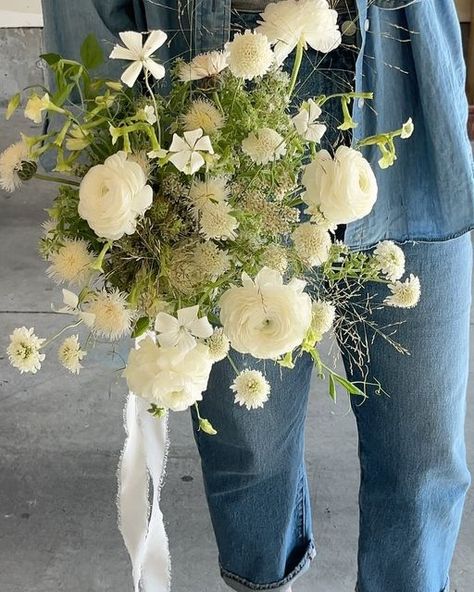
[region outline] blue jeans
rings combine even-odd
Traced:
[[[352,401],[358,429],[361,482],[359,495],[360,523],[357,592],[439,592],[447,589],[449,569],[460,524],[463,502],[471,479],[466,465],[464,435],[465,398],[468,373],[469,325],[471,290],[472,247],[469,233],[450,241],[430,243],[410,243],[403,245],[409,270],[420,276],[423,293],[419,305],[410,311],[392,308],[374,311],[372,318],[380,327],[402,321],[395,338],[411,352],[409,356],[400,354],[381,337],[370,345],[367,381],[379,380],[390,396],[375,394],[375,388],[368,388],[369,398],[363,403],[355,397]],[[304,430],[312,366],[310,358],[302,356],[294,370],[281,369],[268,361],[264,367],[273,387],[270,398],[263,409],[248,411],[234,404],[230,386],[235,374],[227,360],[217,364],[212,373],[209,387],[200,406],[202,415],[210,418],[220,431],[213,438],[198,431],[194,411],[193,422],[202,464],[207,499],[218,546],[221,575],[233,590],[283,591],[308,568],[315,553],[308,486],[304,460]],[[235,353],[231,354],[238,366],[262,368],[263,363]],[[361,381],[361,373],[345,359],[348,378]],[[367,295],[380,293],[380,285],[368,284]]]

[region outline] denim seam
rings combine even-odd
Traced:
[[[302,541],[305,534],[305,526],[304,503],[305,502],[304,495],[304,471],[301,471],[301,476],[299,482],[298,493],[299,497],[298,508],[299,532],[299,536]]]
[[[284,578],[278,581],[266,584],[257,584],[227,570],[219,563],[220,573],[224,580],[232,580],[251,590],[263,592],[265,591],[276,590],[292,582],[316,555],[316,549],[313,540],[309,540],[308,547],[303,557],[297,566]]]

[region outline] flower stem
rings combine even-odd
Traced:
[[[230,364],[234,371],[235,371],[236,375],[239,375],[240,373],[240,372],[235,363],[232,359],[229,354],[227,354],[227,358]]]
[[[83,322],[81,318],[80,320],[75,323],[66,326],[62,329],[55,335],[46,341],[41,347],[44,348],[48,346],[55,340],[63,333],[67,330],[70,329],[74,328],[78,326]]]
[[[295,60],[294,62],[290,80],[289,99],[292,95],[296,84],[298,74],[301,66],[303,55],[303,45],[300,41],[297,45],[296,50]]]
[[[62,184],[65,184],[75,186],[79,186],[80,182],[75,181],[61,177],[58,177],[40,174],[39,173],[35,173],[34,177],[39,179],[42,180],[50,181]]]

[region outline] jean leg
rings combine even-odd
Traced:
[[[369,388],[369,399],[362,403],[352,400],[359,432],[359,451],[361,467],[360,508],[360,531],[358,565],[358,591],[366,592],[439,592],[445,588],[460,523],[465,494],[470,482],[465,455],[464,430],[465,404],[469,356],[469,322],[471,291],[472,249],[469,233],[445,242],[404,244],[408,270],[419,275],[422,287],[422,297],[418,307],[408,311],[390,308],[375,312],[375,320],[380,327],[403,321],[394,337],[411,351],[409,356],[401,355],[380,338],[370,347],[369,380],[378,379],[390,396],[378,396]],[[346,366],[350,379],[361,380],[363,374]],[[375,294],[379,289],[373,285],[368,292]]]
[[[219,552],[219,561],[222,575],[229,586],[236,590],[285,590],[296,577],[305,571],[314,555],[310,505],[304,459],[304,427],[312,366],[309,356],[300,357],[294,370],[282,368],[272,362],[266,363],[232,352],[232,358],[239,368],[250,367],[264,370],[272,388],[269,400],[262,409],[247,410],[233,403],[234,394],[229,388],[236,374],[227,360],[216,364],[211,375],[208,389],[200,405],[201,415],[210,419],[218,431],[218,435],[210,436],[198,431],[196,415],[192,410],[194,432],[201,459],[206,494]]]

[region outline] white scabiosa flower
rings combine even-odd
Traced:
[[[93,295],[85,307],[85,312],[90,315],[94,315],[94,320],[91,328],[94,335],[113,341],[117,340],[130,333],[132,322],[135,317],[135,311],[128,306],[126,294],[115,289],[109,293],[104,289]]]
[[[219,75],[227,66],[227,58],[225,52],[217,51],[211,51],[211,52],[200,54],[194,57],[191,62],[182,64],[179,70],[178,75],[181,81],[186,82],[194,80],[198,80]]]
[[[263,20],[258,22],[260,26],[255,31],[263,33],[274,46],[277,63],[281,65],[288,55],[294,50],[297,45],[302,45],[305,49],[308,45],[317,51],[327,53],[337,48],[341,42],[341,33],[337,24],[338,14],[336,10],[330,9],[327,0],[284,0],[279,2],[268,4],[261,16]]]
[[[302,182],[306,190],[302,196],[303,201],[310,207],[305,211],[310,214],[322,213],[329,222],[335,224],[347,224],[363,217],[370,213],[376,201],[378,190],[376,178],[369,163],[359,151],[346,146],[341,146],[337,149],[334,160],[326,150],[319,151],[311,162],[305,166]]]
[[[226,240],[228,239],[233,240],[237,237],[236,230],[238,227],[238,222],[236,218],[231,215],[232,208],[227,202],[220,202],[216,203],[211,203],[202,211],[200,219],[200,232],[207,240],[214,239]]]
[[[194,215],[198,217],[199,213],[205,210],[207,206],[217,203],[225,202],[228,196],[229,192],[226,186],[226,179],[223,177],[216,177],[214,178],[209,178],[206,180],[194,180],[189,191],[189,199],[192,205]]]
[[[312,320],[311,327],[315,334],[317,340],[319,341],[323,335],[331,330],[336,316],[336,309],[332,303],[325,301],[314,301],[312,308]]]
[[[298,226],[292,234],[292,237],[296,252],[301,261],[310,266],[316,266],[321,265],[328,260],[331,246],[331,239],[327,230],[310,222],[306,222]]]
[[[246,273],[242,273],[242,286],[231,287],[220,297],[220,319],[225,333],[230,340],[232,347],[241,353],[248,353],[257,358],[268,359],[275,359],[301,344],[311,323],[312,315],[312,306],[310,296],[303,292],[307,282],[293,278],[288,284],[284,284],[281,273],[264,267],[253,280]]]
[[[223,360],[227,355],[229,351],[230,347],[230,343],[222,328],[216,328],[213,333],[206,343],[209,349],[209,354],[214,363]]]
[[[36,336],[33,328],[20,327],[15,329],[10,336],[10,343],[7,349],[7,352],[11,365],[16,368],[22,373],[30,372],[35,374],[41,367],[41,362],[45,359],[45,355],[39,352],[45,340]]]
[[[234,76],[248,80],[254,79],[255,77],[262,76],[268,72],[274,61],[274,55],[269,42],[265,35],[247,30],[243,34],[237,33],[231,42],[226,43],[225,48],[228,54],[227,61],[229,68]]]
[[[310,99],[303,103],[297,115],[292,118],[292,121],[299,135],[304,139],[311,142],[320,143],[321,140],[327,129],[326,125],[320,123],[318,120],[322,113],[321,109],[313,99]]]
[[[268,267],[277,271],[282,274],[285,272],[288,266],[288,259],[286,253],[286,249],[279,245],[275,244],[271,244],[265,248],[262,254],[261,260],[264,266]]]
[[[231,266],[231,260],[227,252],[219,248],[216,244],[211,241],[200,243],[194,248],[194,259],[196,266],[202,275],[211,279],[216,280],[229,270]]]
[[[135,232],[138,219],[152,205],[153,193],[152,187],[148,185],[145,173],[138,163],[128,159],[126,152],[120,151],[104,160],[104,164],[93,166],[85,175],[80,184],[78,214],[86,221],[97,236],[111,240],[117,240],[125,234],[131,235]]]
[[[143,45],[143,34],[133,31],[120,32],[119,35],[125,47],[116,44],[109,57],[113,59],[132,61],[132,64],[126,68],[120,79],[129,87],[133,87],[138,77],[143,70],[152,74],[155,79],[162,79],[165,75],[165,68],[153,60],[152,56],[157,49],[163,45],[167,38],[166,32],[159,30],[152,30]]]
[[[392,294],[385,299],[384,303],[392,307],[405,308],[414,308],[418,303],[420,298],[421,292],[420,282],[418,277],[410,274],[409,278],[405,279],[405,281],[397,281],[388,286]]]
[[[147,336],[130,352],[126,368],[123,373],[131,392],[154,404],[174,411],[178,411],[186,409],[197,401],[202,399],[202,392],[206,389],[213,362],[209,354],[209,348],[200,342],[192,350],[184,351],[176,347],[164,348],[157,345],[151,336]]]
[[[235,392],[235,402],[241,406],[245,406],[249,410],[263,407],[264,403],[268,400],[271,388],[269,383],[260,371],[251,369],[245,369],[238,374],[231,386],[231,390]]]
[[[49,259],[50,265],[47,269],[47,275],[59,284],[66,282],[71,285],[75,285],[81,287],[85,285],[92,274],[91,265],[94,261],[95,257],[88,249],[88,243],[80,239],[64,239],[59,250],[50,254]]]
[[[68,337],[63,341],[58,350],[58,358],[62,365],[73,374],[79,374],[80,370],[83,366],[81,364],[82,359],[86,356],[87,352],[81,349],[78,335],[73,335]]]
[[[25,107],[24,113],[25,117],[29,119],[38,124],[42,122],[42,113],[49,107],[50,99],[48,93],[46,93],[41,97],[35,93],[28,100]]]
[[[25,162],[32,162],[32,160],[29,156],[29,149],[25,141],[20,141],[8,147],[0,156],[0,188],[8,192],[12,192],[21,186],[22,180],[19,175],[21,172]]]
[[[186,131],[190,131],[201,128],[205,134],[212,135],[224,126],[224,117],[218,108],[209,101],[204,99],[196,99],[190,106],[186,113],[181,116],[181,120],[183,127]]]
[[[374,259],[377,266],[380,271],[387,276],[388,279],[392,281],[399,280],[405,272],[405,258],[403,250],[397,245],[391,241],[387,240],[379,243],[374,250]]]
[[[168,152],[172,154],[169,159],[179,171],[183,172],[188,175],[192,175],[198,171],[205,163],[203,153],[215,154],[208,135],[204,136],[201,128],[190,131],[185,131],[183,137],[173,134],[172,142]]]
[[[262,128],[252,132],[242,141],[242,151],[249,156],[254,163],[261,165],[268,164],[268,163],[279,159],[286,154],[286,145],[283,137],[277,132],[270,128]]]
[[[163,347],[176,347],[184,351],[188,351],[195,347],[197,343],[196,339],[206,339],[212,335],[213,329],[206,316],[198,318],[199,309],[199,305],[183,308],[177,311],[177,318],[165,312],[158,313],[155,322],[154,328],[157,335],[157,341]]]

